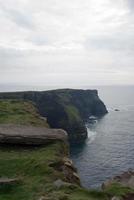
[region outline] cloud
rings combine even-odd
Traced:
[[[51,0],[47,1],[37,0],[6,0],[4,1],[0,0],[0,63],[0,82],[2,83],[13,82],[23,84],[23,83],[27,84],[34,83],[39,84],[58,85],[77,84],[87,85],[94,84],[133,84],[134,62],[133,54],[134,48],[134,44],[133,40],[134,30],[133,21],[134,23],[134,17],[132,13],[133,5],[133,1],[127,0],[84,0],[70,0],[66,1],[60,0]]]
[[[129,8],[133,10],[134,8],[134,1],[132,0],[127,0],[128,2],[128,4]]]
[[[121,34],[109,35],[105,35],[107,36],[102,35],[101,37],[101,35],[97,37],[93,37],[89,39],[86,40],[85,45],[88,48],[86,49],[91,48],[96,49],[103,50],[103,49],[108,51],[113,52],[117,51],[121,53],[122,52],[130,52],[130,53],[134,51],[134,45],[133,36],[128,34],[128,36],[125,32],[125,34],[123,33],[119,33]]]
[[[14,7],[10,6],[11,4],[11,2],[10,2],[6,4],[2,4],[4,3],[0,2],[1,10],[3,14],[6,17],[11,19],[9,20],[11,20],[15,23],[22,28],[34,29],[32,28],[34,28],[34,24],[32,18],[32,16],[24,10],[15,9],[15,5]]]
[[[6,11],[7,13],[16,24],[21,27],[26,28],[30,28],[31,29],[32,28],[33,30],[34,26],[34,25],[32,21],[32,17],[28,15],[24,12],[17,12],[19,11],[12,9],[14,10],[8,10]]]

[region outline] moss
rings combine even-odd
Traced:
[[[72,123],[76,122],[81,121],[80,115],[78,109],[72,105],[66,105],[65,108],[66,111],[68,116],[69,122]]]
[[[44,119],[41,119],[39,114],[37,110],[31,102],[18,100],[0,100],[0,124],[16,124],[27,125],[42,126],[49,127],[47,123]]]
[[[115,196],[122,197],[130,193],[134,193],[134,189],[132,189],[128,187],[122,186],[122,185],[118,183],[114,183],[112,184],[104,190],[105,193],[111,196]]]

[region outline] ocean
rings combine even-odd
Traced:
[[[82,185],[87,188],[100,188],[102,183],[108,179],[125,171],[129,169],[134,169],[134,86],[105,86],[101,87],[93,87],[98,89],[99,95],[107,107],[109,113],[100,119],[92,121],[89,120],[86,125],[88,132],[88,137],[84,144],[79,145],[75,145],[71,146],[71,158],[78,170]],[[120,110],[115,112],[115,109]]]

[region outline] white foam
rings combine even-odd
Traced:
[[[96,138],[97,132],[93,131],[91,131],[87,126],[88,138],[88,143],[92,143],[95,139]]]

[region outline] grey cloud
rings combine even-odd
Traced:
[[[50,44],[50,43],[47,37],[46,38],[44,34],[44,36],[42,35],[39,35],[35,36],[31,37],[33,38],[28,38],[28,40],[32,42],[34,44],[40,46],[42,46]]]
[[[126,51],[124,52],[129,51],[129,52],[134,51],[134,45],[133,36],[131,35],[126,36],[126,35],[122,33],[118,33],[118,34],[111,36],[100,36],[93,38],[87,39],[85,43],[85,45],[87,49],[90,48],[99,49],[104,50],[102,49],[109,51],[122,51],[120,52],[124,51]]]
[[[28,15],[22,12],[18,12],[17,10],[10,10],[9,13],[12,19],[17,25],[22,27],[27,28],[33,29],[34,27],[34,26],[31,16]]]
[[[70,0],[66,1],[60,0],[49,0],[49,2],[41,0],[37,1],[38,0],[0,0],[1,4],[0,23],[0,50],[0,81],[6,82],[27,83],[33,83],[31,82],[54,84],[64,83],[68,84],[76,82],[80,84],[87,84],[94,83],[103,84],[124,83],[125,80],[127,84],[134,81],[134,60],[133,56],[134,46],[133,38],[134,32],[133,22],[134,20],[132,12],[130,13],[128,9],[128,4],[131,12],[134,7],[134,0],[129,1],[125,0],[89,0]],[[117,75],[117,79],[115,81],[115,74]]]
[[[21,11],[16,9],[5,7],[2,3],[1,6],[0,4],[1,8],[7,18],[8,17],[10,19],[19,26],[27,29],[32,29],[34,28],[34,24],[33,21],[32,16],[24,11],[25,10]]]
[[[129,7],[130,9],[134,9],[134,0],[127,0],[128,2]]]

